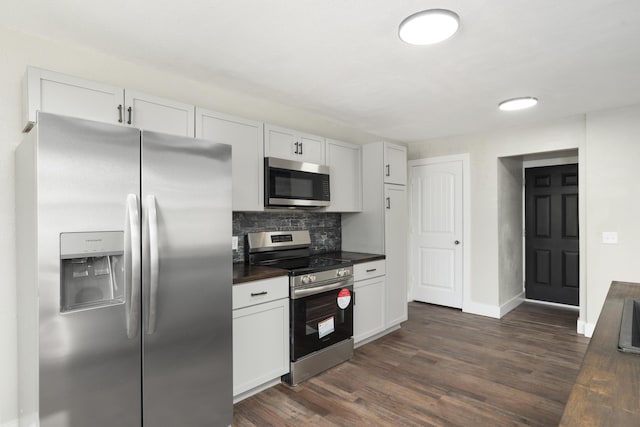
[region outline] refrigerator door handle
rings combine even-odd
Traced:
[[[127,197],[127,209],[125,229],[125,264],[130,268],[125,268],[125,288],[128,294],[128,306],[126,312],[126,321],[127,335],[130,339],[135,338],[138,334],[138,326],[140,322],[140,303],[141,281],[141,253],[140,220],[137,195],[130,193]]]
[[[156,328],[157,310],[157,298],[159,278],[159,258],[158,235],[157,209],[155,196],[151,195],[147,197],[147,214],[149,253],[149,304],[146,332],[149,335],[154,333]]]

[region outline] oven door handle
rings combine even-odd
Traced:
[[[310,288],[292,289],[291,295],[291,299],[296,299],[329,291],[346,287],[353,286],[354,282],[351,276],[350,278],[330,283],[323,285],[311,287]]]

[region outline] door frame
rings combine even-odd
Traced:
[[[462,161],[462,198],[463,202],[462,223],[463,230],[462,281],[463,285],[462,294],[462,311],[466,313],[471,304],[471,276],[470,272],[471,240],[471,213],[470,180],[470,153],[463,153],[463,154],[440,156],[411,160],[408,163],[408,189],[411,194],[411,172],[413,167],[458,161]],[[413,270],[411,251],[411,238],[407,239],[407,266],[409,274],[408,301],[413,301],[413,290],[415,286],[414,269]],[[409,235],[411,234],[410,225],[412,223],[411,212],[411,208],[412,198],[410,193],[407,198],[407,208],[409,211]]]

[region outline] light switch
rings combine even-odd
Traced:
[[[232,236],[232,250],[237,251],[238,249],[238,236]]]
[[[618,242],[618,233],[616,232],[603,232],[602,235],[602,243],[605,244],[617,244]]]

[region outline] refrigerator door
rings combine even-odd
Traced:
[[[135,129],[41,113],[38,118],[36,147],[37,169],[37,202],[39,322],[40,426],[139,426],[141,422],[141,344],[140,305],[136,293],[140,286],[140,252],[135,247],[140,239],[138,207],[140,144],[140,132]]]
[[[145,426],[226,426],[232,423],[232,296],[231,207],[231,146],[208,141],[142,131],[143,298],[144,316],[143,335],[143,418]]]

